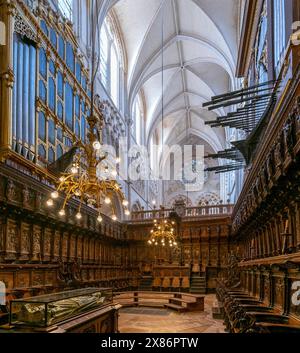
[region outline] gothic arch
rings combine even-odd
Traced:
[[[215,193],[208,192],[204,192],[198,197],[197,201],[197,205],[200,206],[217,205],[221,204],[222,202],[219,195]]]

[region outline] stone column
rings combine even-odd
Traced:
[[[0,48],[0,125],[0,161],[4,159],[7,153],[11,148],[12,141],[11,130],[12,108],[12,98],[14,77],[13,68],[13,45],[14,23],[14,18],[16,11],[14,2],[7,0],[0,0],[0,21],[2,22],[1,29],[5,31],[5,43],[1,43]]]

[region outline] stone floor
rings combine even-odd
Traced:
[[[125,308],[120,310],[119,327],[119,331],[122,333],[224,333],[223,320],[216,320],[212,318],[212,307],[215,300],[216,300],[215,295],[207,295],[205,298],[205,308],[204,312],[200,312],[178,313],[174,311],[166,309],[146,308]]]

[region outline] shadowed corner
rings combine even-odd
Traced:
[[[6,42],[5,38],[6,34],[6,29],[5,25],[1,20],[0,23],[0,45],[4,46],[5,44],[6,46]]]

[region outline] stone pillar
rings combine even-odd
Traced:
[[[8,151],[10,150],[12,142],[11,129],[12,107],[12,98],[14,77],[13,70],[13,45],[14,23],[14,18],[16,11],[14,2],[7,0],[0,0],[0,20],[2,24],[1,28],[5,30],[5,41],[4,45],[0,45],[0,122],[0,161],[4,159]]]

